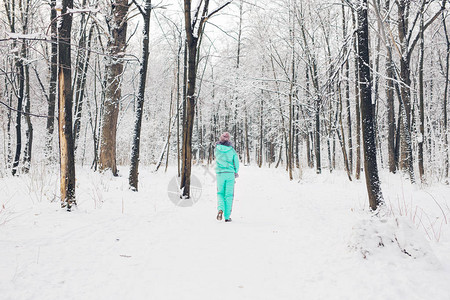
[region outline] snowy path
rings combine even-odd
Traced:
[[[314,175],[304,176],[302,183],[289,182],[284,172],[243,167],[236,185],[236,194],[231,223],[216,222],[215,182],[209,175],[196,169],[204,189],[200,201],[191,208],[177,207],[167,200],[166,187],[170,179],[170,174],[144,174],[140,193],[132,193],[123,188],[126,178],[113,178],[109,184],[98,177],[86,178],[79,191],[79,210],[69,215],[57,209],[56,204],[42,204],[0,227],[0,299],[269,299],[449,299],[450,264],[436,265],[395,254],[386,259],[375,258],[364,260],[359,252],[349,250],[352,228],[363,214],[360,209],[366,205],[363,183],[348,183],[344,176],[324,176],[319,183]],[[103,190],[103,209],[90,209],[93,190]],[[440,258],[450,258],[448,250]],[[450,245],[441,242],[441,249]]]

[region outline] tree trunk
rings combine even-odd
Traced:
[[[138,178],[140,143],[141,128],[144,105],[145,93],[147,74],[149,51],[149,42],[150,20],[152,6],[151,4],[151,0],[146,0],[144,6],[143,11],[141,11],[144,20],[143,33],[142,55],[139,74],[140,75],[139,88],[137,99],[137,107],[135,113],[135,119],[133,135],[133,141],[131,153],[131,164],[129,178],[129,183],[131,190],[138,191]]]
[[[340,129],[341,133],[340,134],[339,129],[336,128],[336,132],[340,143],[344,161],[344,167],[350,181],[352,181],[350,165],[349,160],[347,154],[345,139],[345,133],[342,118],[342,111],[343,109],[341,92],[339,86],[339,93],[338,91],[339,101],[339,109],[338,107],[339,121]]]
[[[363,138],[364,158],[364,166],[370,209],[375,210],[383,203],[383,199],[378,174],[375,139],[371,92],[369,48],[368,15],[368,7],[367,0],[360,0],[357,10],[358,22],[358,47],[359,77],[360,79],[359,88],[361,92],[361,103],[362,125]]]
[[[376,143],[377,143],[378,139],[379,141],[377,131],[378,133],[378,118],[379,96],[379,76],[380,56],[381,40],[380,35],[376,35],[376,41],[377,39],[375,52],[376,52],[375,58],[374,67],[373,67],[375,71],[372,79],[374,82],[374,86],[373,90],[374,90],[372,103],[373,103],[374,122],[374,126]],[[378,8],[381,5],[380,0],[376,0],[377,6]],[[383,164],[382,161],[382,153],[380,150],[380,155],[381,165]],[[380,28],[378,28],[378,31],[380,31]],[[381,148],[381,145],[378,146]],[[380,26],[380,24],[377,25]]]
[[[281,142],[279,153],[279,155],[276,166],[275,167],[275,168],[279,168],[278,167],[282,159],[282,151],[283,153],[282,148],[283,147]]]
[[[62,0],[62,5],[61,18],[59,30],[59,49],[58,53],[59,57],[58,80],[59,84],[58,94],[59,126],[60,167],[60,179],[61,201],[61,207],[66,207],[69,212],[74,204],[76,206],[75,193],[75,176],[74,153],[74,148],[72,130],[72,109],[73,95],[71,86],[72,82],[71,73],[71,38],[72,14],[66,11],[73,8],[73,0]]]
[[[318,97],[315,101],[315,139],[314,143],[315,147],[316,165],[316,173],[319,174],[321,173],[321,167],[320,138],[320,100]]]
[[[400,79],[402,83],[400,87],[403,106],[405,110],[405,114],[406,120],[400,124],[402,133],[407,129],[402,125],[406,122],[408,128],[411,128],[411,115],[410,92],[411,81],[410,76],[410,64],[408,54],[408,42],[407,38],[410,0],[401,0],[397,2],[398,12],[398,22],[397,22],[401,53],[400,62]],[[401,146],[400,150],[401,155],[400,166],[402,170],[408,170],[409,160],[412,160],[412,153],[409,151],[410,147],[404,134],[402,134],[401,137]]]
[[[215,13],[232,2],[229,1],[208,15],[209,0],[201,1],[194,16],[194,21],[191,17],[191,0],[184,0],[184,6],[185,28],[187,47],[187,84],[183,128],[182,153],[182,169],[180,189],[183,189],[183,198],[190,198],[190,185],[191,175],[192,153],[192,140],[193,126],[195,114],[196,97],[195,92],[196,88],[196,84],[197,64],[198,66],[200,44],[201,40],[207,20]],[[203,11],[198,20],[200,9],[203,2]],[[197,32],[194,31],[198,23]]]
[[[306,144],[306,152],[308,167],[310,168],[314,168],[313,161],[311,153],[311,144],[309,135],[309,131],[308,130],[305,134]]]
[[[194,36],[191,20],[191,0],[185,0],[184,3],[185,25],[187,49],[187,78],[186,89],[185,108],[183,116],[183,128],[182,151],[182,158],[181,181],[180,189],[183,189],[183,197],[188,199],[190,196],[191,167],[192,163],[192,140],[193,126],[195,114],[195,104],[196,100],[195,96],[197,63],[197,52],[198,36]],[[205,4],[206,10],[210,1],[206,0]]]
[[[79,48],[79,54],[77,65],[77,72],[75,88],[75,92],[74,115],[75,118],[74,123],[74,139],[75,153],[77,150],[77,146],[79,138],[80,133],[82,112],[84,99],[87,74],[90,57],[91,49],[91,41],[94,27],[95,26],[91,25],[89,32],[86,38],[85,28],[82,28],[83,31],[80,39]],[[87,25],[87,21],[86,24],[84,27]]]
[[[167,146],[166,161],[165,166],[165,172],[167,172],[169,162],[170,146],[171,128],[172,111],[173,101],[173,89],[171,92],[171,98],[169,112],[169,122],[168,127]],[[177,106],[177,115],[179,110]],[[178,116],[177,117],[178,119]]]
[[[26,52],[25,41],[23,41],[21,49],[20,57],[16,58],[15,61],[16,71],[18,75],[19,85],[17,104],[16,123],[15,125],[16,129],[16,148],[12,168],[12,174],[13,176],[17,174],[21,151],[22,145],[21,124],[23,103],[25,91],[24,92],[25,86],[25,69],[23,61],[26,57]]]
[[[392,174],[396,172],[398,163],[396,159],[395,148],[395,144],[396,122],[395,117],[394,94],[394,84],[393,80],[395,72],[394,67],[392,63],[392,52],[389,45],[388,47],[386,65],[386,76],[387,74],[386,85],[387,83],[386,90],[387,105],[388,115],[388,148],[389,166],[389,170]],[[390,26],[389,14],[390,4],[390,0],[386,0],[384,8],[384,12],[386,15],[386,23],[389,28]],[[390,27],[388,30],[390,31]]]
[[[31,105],[30,100],[31,100],[30,93],[30,78],[29,65],[25,65],[25,98],[25,119],[27,124],[26,137],[26,143],[24,152],[23,169],[23,173],[28,173],[30,169],[31,165],[31,160],[33,141],[33,126],[31,121],[30,112]]]
[[[11,168],[13,176],[17,170],[12,168],[13,161],[13,157],[11,127],[12,120],[13,110],[8,109],[7,115],[8,119],[7,126],[8,139],[7,150],[7,162],[6,162],[8,169]],[[11,33],[15,33],[15,21],[16,17],[15,6],[14,2],[3,1],[5,8],[4,10],[8,20],[9,25],[9,29]],[[13,103],[12,99],[14,94],[19,101],[19,97],[17,91],[13,91],[18,88],[11,83],[7,76],[4,76],[5,80],[5,88],[8,84],[12,86],[6,91],[9,91],[9,95],[8,100],[9,107],[13,107]],[[17,55],[11,63],[11,73],[16,68],[16,74],[21,75],[17,68]],[[17,49],[17,44],[15,40],[13,40],[11,49]],[[15,112],[18,114],[20,111]],[[19,81],[20,83],[20,76]]]
[[[300,107],[298,104],[296,107],[295,115],[296,125],[294,125],[294,129],[295,147],[295,159],[296,167],[300,169],[300,157],[299,155],[300,131],[298,126],[300,118],[299,113]]]
[[[348,141],[348,170],[352,175],[353,169],[353,152],[352,131],[351,115],[350,96],[350,86],[349,79],[350,75],[349,68],[349,63],[348,58],[345,63],[345,98],[347,117]],[[347,31],[344,5],[342,5],[342,14],[343,36],[344,41],[347,36]],[[348,49],[345,49],[345,53],[347,53]]]
[[[424,87],[423,76],[424,54],[424,38],[423,33],[424,17],[421,13],[420,26],[420,42],[419,65],[419,71],[418,69],[419,75],[419,128],[418,153],[419,174],[422,184],[425,180],[424,175],[424,162],[423,149],[425,136],[424,131]]]
[[[304,24],[302,22],[301,27],[302,38],[304,42],[305,54],[307,58],[307,69],[310,75],[311,81],[315,90],[314,103],[314,115],[315,125],[313,130],[314,132],[314,147],[316,163],[316,173],[319,174],[321,173],[320,138],[320,115],[321,99],[319,87],[318,83],[317,62],[315,57],[313,53],[311,53],[306,36],[306,32]],[[309,90],[308,81],[309,83],[309,78],[308,73],[306,77],[307,86],[307,90]],[[312,43],[314,47],[314,41],[312,38]]]
[[[49,66],[50,77],[49,86],[48,108],[47,112],[48,116],[46,124],[46,128],[47,134],[46,139],[45,152],[47,159],[49,163],[55,163],[55,156],[53,152],[53,140],[55,116],[57,80],[57,75],[58,69],[57,65],[58,61],[58,57],[57,30],[57,19],[56,21],[57,13],[55,8],[56,6],[56,0],[50,0],[50,17],[51,39],[50,68]]]
[[[181,32],[180,35],[179,46],[177,56],[177,73],[176,77],[177,101],[177,106],[176,104],[177,110],[177,175],[179,178],[181,174],[180,169],[180,95],[180,56],[182,49],[182,45],[183,45],[181,37]]]
[[[414,32],[413,28],[409,29],[408,26],[411,0],[399,0],[401,1],[396,1],[398,10],[398,32],[400,43],[400,50],[401,54],[400,61],[400,80],[402,84],[401,87],[401,107],[403,107],[402,118],[404,118],[400,124],[402,136],[401,143],[402,148],[401,155],[401,168],[408,171],[412,183],[415,183],[414,174],[412,150],[411,129],[412,124],[411,119],[412,118],[411,95],[410,86],[411,88],[411,70],[410,68],[412,52],[419,39],[421,34],[425,31],[428,26],[434,22],[434,21],[444,9],[447,1],[443,0],[441,4],[440,10],[435,13],[426,23],[422,25],[418,35]],[[426,1],[421,1],[418,13],[414,18],[413,27],[418,19],[424,12]]]
[[[333,162],[332,144],[331,141],[334,137],[335,131],[334,133],[335,128],[335,124],[333,121],[333,111],[332,106],[334,101],[329,101],[329,109],[328,107],[329,113],[329,118],[328,122],[329,122],[327,137],[327,143],[328,159],[329,171],[331,174],[334,169]],[[339,87],[338,91],[339,95],[339,98],[341,98],[340,92],[341,92]],[[329,92],[331,96],[331,89]],[[335,113],[338,110],[334,110]]]
[[[289,144],[289,149],[288,154],[289,152],[288,159],[288,166],[289,176],[290,180],[293,180],[293,175],[292,171],[293,167],[293,115],[292,94],[292,88],[293,82],[291,82],[291,91],[289,95],[289,141],[288,146]]]
[[[276,91],[278,102],[278,109],[280,114],[281,124],[281,128],[283,136],[283,140],[285,144],[285,152],[287,164],[286,166],[286,170],[288,170],[289,164],[289,141],[288,134],[286,131],[286,129],[284,115],[281,99],[281,95],[278,81],[274,64],[273,56],[271,56],[271,65],[275,82]],[[289,98],[291,102],[291,98],[289,97]]]
[[[106,70],[107,81],[101,129],[100,148],[99,170],[102,171],[110,170],[114,176],[117,176],[116,153],[116,137],[119,108],[121,96],[121,81],[123,70],[123,59],[126,46],[127,18],[127,14],[129,6],[128,0],[112,0],[114,1],[111,5],[111,14],[112,18],[108,23],[110,38],[108,41],[108,52]]]
[[[261,168],[263,163],[263,118],[264,109],[263,92],[261,93],[260,108],[259,118],[260,120],[259,125],[259,129],[260,133],[259,136],[258,163],[258,167]]]
[[[448,93],[449,77],[449,72],[450,50],[450,40],[447,28],[446,21],[443,14],[443,26],[445,34],[446,40],[446,45],[447,53],[446,51],[445,72],[445,83],[443,105],[443,124],[444,146],[444,152],[445,156],[444,161],[444,174],[445,178],[449,178],[449,151],[447,126],[448,122],[447,111]]]
[[[358,181],[360,179],[361,169],[361,120],[360,101],[359,78],[359,72],[358,59],[357,52],[358,54],[357,38],[357,34],[356,32],[353,40],[354,60],[355,84],[355,104],[356,126],[356,160],[355,173],[355,177]],[[352,23],[356,31],[357,27],[355,13],[352,13]]]
[[[11,169],[12,165],[12,143],[11,130],[12,116],[12,112],[11,110],[7,110],[7,150],[6,167],[7,169]],[[8,103],[11,108],[12,106],[12,92],[9,92],[8,99]],[[5,77],[5,86],[7,86],[7,80]]]
[[[247,163],[249,166],[250,162],[250,154],[249,143],[249,139],[248,120],[247,107],[245,107],[245,139],[246,151]]]
[[[195,114],[195,101],[196,103],[195,92],[196,76],[197,38],[192,35],[188,39],[188,68],[186,96],[185,102],[186,106],[184,118],[182,146],[182,176],[180,189],[183,189],[183,196],[186,198],[190,198],[190,183],[191,175],[192,153],[192,140],[193,126]],[[188,10],[185,3],[185,12],[190,14],[190,7]],[[185,26],[190,26],[190,24]]]

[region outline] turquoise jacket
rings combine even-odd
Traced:
[[[236,152],[232,146],[228,146],[217,144],[215,149],[216,163],[216,173],[238,173],[239,169],[239,161],[238,156]]]

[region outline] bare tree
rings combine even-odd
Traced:
[[[367,0],[360,0],[357,7],[358,31],[358,53],[359,79],[360,77],[359,89],[361,92],[361,104],[362,126],[363,139],[364,157],[364,168],[370,208],[375,211],[379,205],[383,203],[383,199],[378,174],[377,159],[375,141],[374,115],[373,114],[371,83],[370,73],[369,46],[368,13],[368,5]]]
[[[443,11],[442,16],[442,20],[445,37],[446,45],[445,71],[445,81],[443,105],[443,124],[444,146],[445,151],[444,154],[445,155],[444,162],[444,175],[447,179],[449,176],[449,151],[447,126],[448,124],[447,108],[448,104],[448,97],[449,75],[450,49],[450,39],[446,23],[446,19]]]
[[[418,152],[419,175],[422,183],[425,181],[424,174],[424,158],[423,154],[425,134],[424,129],[425,118],[424,117],[424,81],[423,77],[424,77],[423,71],[424,65],[424,36],[423,32],[424,22],[424,17],[422,12],[420,18],[420,25],[419,30],[420,30],[419,67],[418,74],[419,72],[419,129]]]
[[[58,46],[59,67],[58,68],[58,106],[60,161],[60,179],[61,207],[66,207],[69,212],[74,204],[76,206],[75,189],[75,175],[74,152],[74,143],[72,129],[72,109],[73,95],[72,86],[71,63],[71,40],[72,14],[67,11],[73,8],[73,0],[62,0],[61,20],[58,30],[59,39]]]
[[[79,138],[80,134],[82,113],[85,94],[87,75],[91,51],[91,42],[94,29],[94,25],[90,25],[89,32],[87,29],[89,23],[88,20],[90,13],[86,16],[86,14],[82,12],[80,24],[80,36],[77,49],[75,74],[74,77],[74,90],[75,94],[74,105],[74,128],[73,128],[75,152],[77,151]],[[83,0],[83,8],[86,4],[86,0]]]
[[[353,40],[354,61],[355,83],[355,96],[354,94],[355,102],[356,126],[356,158],[355,175],[356,179],[360,180],[361,166],[361,117],[360,102],[359,79],[359,74],[358,59],[357,52],[358,54],[357,39],[357,33],[355,32]],[[357,29],[356,19],[355,17],[356,11],[352,15],[352,24],[355,30]]]
[[[142,7],[134,0],[132,1],[138,9],[144,20],[143,32],[142,53],[139,75],[139,87],[137,99],[137,105],[135,113],[135,118],[131,156],[131,165],[129,177],[129,185],[132,190],[137,191],[138,189],[138,177],[139,159],[140,141],[142,118],[144,106],[145,92],[149,54],[150,19],[152,8],[151,0],[144,0],[144,6]]]
[[[54,163],[53,146],[53,142],[54,124],[55,120],[54,115],[55,115],[57,79],[57,74],[58,70],[57,66],[58,56],[57,49],[58,51],[57,36],[57,23],[56,0],[50,0],[50,17],[51,39],[49,72],[50,74],[48,97],[48,107],[47,112],[48,116],[46,126],[47,133],[45,150],[48,161]]]
[[[182,154],[181,161],[182,165],[181,172],[181,180],[180,189],[183,189],[183,196],[190,199],[190,183],[191,175],[192,153],[192,140],[193,126],[195,114],[196,98],[195,94],[196,86],[197,66],[198,66],[200,46],[207,20],[226,6],[232,2],[230,0],[223,5],[209,13],[209,0],[201,1],[192,17],[191,0],[184,0],[184,5],[185,27],[188,59],[187,60],[187,85],[185,103],[185,108],[183,116],[183,125]]]
[[[445,8],[447,0],[442,0],[440,8],[430,19],[423,23],[418,34],[414,29],[416,22],[424,12],[431,5],[433,1],[422,0],[417,13],[414,17],[413,22],[409,24],[410,16],[410,12],[411,0],[401,0],[396,1],[398,12],[398,18],[397,23],[400,45],[399,49],[400,53],[400,74],[399,78],[402,84],[400,88],[402,105],[405,111],[404,114],[406,119],[400,123],[402,135],[401,144],[402,148],[401,155],[401,168],[408,171],[411,181],[414,182],[413,157],[412,149],[411,132],[411,94],[410,90],[411,86],[411,68],[410,68],[412,53],[419,40],[421,35],[437,18]]]
[[[108,53],[106,69],[107,82],[103,112],[101,130],[99,168],[100,171],[110,170],[113,175],[117,175],[116,152],[116,138],[119,109],[119,104],[121,97],[121,81],[123,70],[123,60],[127,39],[127,15],[129,7],[128,0],[112,0],[110,17],[106,17],[109,31],[108,48]]]

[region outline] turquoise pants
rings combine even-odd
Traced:
[[[234,173],[217,173],[217,186],[218,206],[218,210],[223,210],[225,219],[229,219],[231,214],[234,195],[234,191],[235,177]]]

